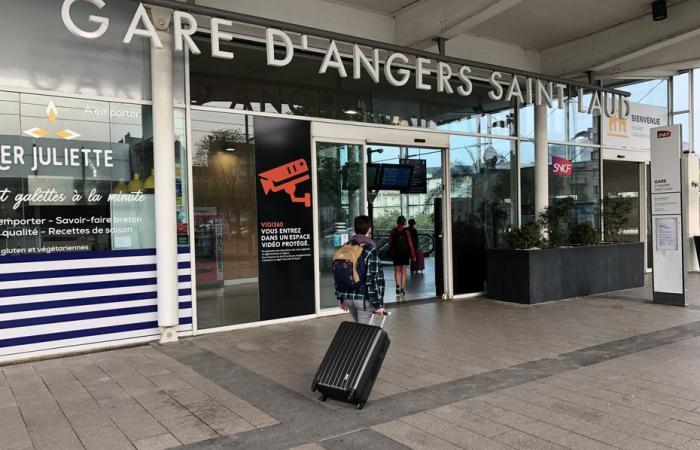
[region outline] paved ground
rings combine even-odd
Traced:
[[[585,449],[700,448],[700,275],[691,278],[692,305],[687,309],[650,304],[648,288],[525,307],[481,299],[396,306],[387,327],[393,342],[367,409],[360,411],[336,402],[319,403],[309,384],[332,334],[343,316],[192,338],[171,346],[151,345],[0,368],[0,448],[95,449],[130,448],[158,449],[186,444],[191,448],[326,449],[370,448]]]

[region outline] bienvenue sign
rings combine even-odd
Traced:
[[[411,73],[415,73],[415,89],[468,97],[472,92],[471,67],[464,65],[458,67],[438,59],[417,57],[412,61],[405,54],[398,52],[389,53],[381,66],[379,49],[370,49],[370,56],[358,44],[353,44],[351,74],[345,65],[335,40],[330,40],[319,68],[320,75],[331,72],[343,78],[361,79],[364,74],[377,84],[382,77],[391,85],[397,87],[406,86],[410,81]],[[502,72],[492,71],[488,79],[491,89],[488,94],[491,100],[516,101],[520,104],[544,105],[561,109],[565,107],[568,89],[566,84],[511,74],[511,80],[506,80]],[[577,88],[577,108],[579,112],[604,116],[627,118],[630,114],[629,98],[621,95],[597,91],[593,92],[589,101],[584,103],[584,88]],[[80,1],[89,3],[100,10],[106,5],[105,0],[64,0],[61,11],[62,19],[66,29],[76,36],[86,39],[97,39],[105,35],[110,25],[110,18],[97,15],[88,15],[88,21],[96,26],[89,31],[78,26],[71,15],[72,5]],[[288,66],[294,58],[295,48],[289,34],[280,29],[268,28],[266,32],[267,66],[280,67]],[[191,37],[197,32],[198,24],[195,16],[183,11],[174,11],[172,17],[173,25],[174,51],[188,51],[194,54],[201,54],[201,50]],[[157,48],[164,47],[155,27],[143,4],[139,3],[131,22],[124,34],[123,43],[129,46],[135,36],[151,40],[151,45]],[[233,40],[233,33],[222,31],[222,27],[233,27],[233,22],[224,18],[211,17],[209,23],[211,34],[210,53],[214,58],[233,59],[235,53],[221,49],[221,42]],[[308,49],[308,36],[301,36],[301,49]],[[427,77],[435,75],[435,83],[430,83]]]

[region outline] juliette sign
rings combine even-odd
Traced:
[[[397,87],[406,86],[411,80],[411,73],[415,74],[415,88],[419,90],[432,91],[465,97],[470,96],[473,90],[470,66],[463,65],[459,66],[442,61],[419,57],[412,60],[405,54],[398,52],[390,52],[380,65],[380,49],[372,48],[369,55],[357,44],[352,44],[352,54],[348,56],[352,63],[351,74],[346,67],[335,40],[330,40],[326,49],[322,49],[324,56],[318,72],[322,74],[332,72],[342,78],[362,79],[363,74],[378,84],[382,78],[391,85]],[[493,70],[488,78],[491,89],[487,94],[492,101],[516,101],[520,104],[533,104],[563,109],[566,104],[568,90],[566,84],[511,74],[511,80],[504,79],[504,74]],[[625,118],[630,114],[629,99],[624,96],[605,92],[593,91],[589,101],[584,103],[584,89],[577,88],[577,110],[582,113]],[[90,3],[100,11],[106,4],[104,0],[64,0],[61,11],[64,26],[74,35],[86,39],[98,39],[106,34],[111,20],[105,16],[89,15],[87,21],[93,24],[92,29],[84,29],[77,25],[71,14],[72,5],[80,1]],[[266,42],[267,66],[285,67],[294,59],[295,47],[288,33],[280,29],[268,28],[266,32]],[[172,15],[174,51],[188,51],[197,55],[202,51],[192,38],[198,28],[197,20],[192,14],[183,11],[174,11]],[[123,43],[129,45],[135,36],[148,39],[155,48],[162,48],[163,44],[143,4],[139,3],[129,26],[124,32]],[[216,58],[233,59],[235,53],[221,49],[221,42],[230,41],[234,38],[231,32],[223,31],[222,27],[230,28],[234,26],[233,21],[215,17],[209,19],[211,55]],[[308,36],[301,35],[301,50],[308,50]],[[436,77],[433,84],[428,79],[429,75]]]
[[[564,158],[554,156],[552,157],[553,175],[555,176],[570,177],[573,173],[573,162]]]

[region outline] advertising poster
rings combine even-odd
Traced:
[[[256,117],[254,122],[257,183],[260,314],[261,321],[315,313],[315,299],[313,247],[313,213],[311,201],[311,159],[310,124],[306,121],[276,118]]]

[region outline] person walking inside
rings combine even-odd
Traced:
[[[416,223],[415,219],[409,219],[408,221],[408,225],[407,230],[410,234],[411,240],[414,246],[414,250],[420,250],[420,245],[419,241],[418,232],[416,228],[415,227]]]
[[[355,234],[348,243],[339,249],[334,256],[333,265],[334,277],[336,281],[336,297],[340,303],[340,308],[351,313],[353,320],[358,323],[369,324],[373,314],[385,315],[384,300],[385,281],[383,269],[376,244],[371,238],[372,232],[371,220],[366,214],[354,218],[354,226]]]
[[[393,261],[394,269],[394,276],[396,284],[396,295],[405,296],[406,274],[410,261],[416,259],[414,244],[412,240],[411,235],[406,226],[406,218],[400,215],[397,219],[397,226],[393,228],[389,236],[389,255]]]

